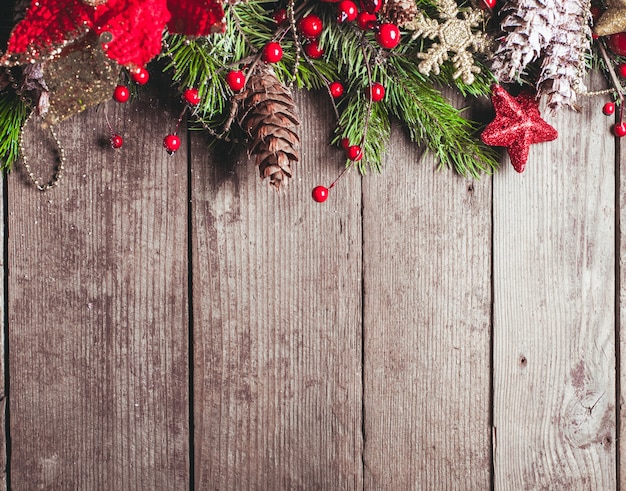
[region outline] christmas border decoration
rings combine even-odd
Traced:
[[[255,159],[259,174],[276,189],[282,189],[296,170],[300,157],[299,116],[292,90],[325,90],[337,117],[331,143],[345,148],[345,169],[380,170],[393,119],[400,121],[414,141],[432,151],[441,165],[474,177],[497,170],[500,156],[494,147],[505,147],[517,172],[526,168],[529,145],[556,139],[557,131],[540,118],[539,103],[543,97],[549,110],[578,109],[580,95],[604,95],[604,114],[620,112],[612,133],[624,137],[623,92],[619,77],[626,76],[626,0],[611,0],[593,5],[587,0],[257,0],[223,3],[219,0],[33,0],[13,29],[0,62],[0,160],[7,169],[23,154],[21,136],[26,122],[45,124],[50,127],[62,158],[54,181],[44,185],[24,165],[38,189],[47,190],[58,183],[65,158],[53,125],[110,98],[125,104],[133,95],[131,84],[147,84],[157,59],[180,92],[184,108],[172,132],[164,136],[163,149],[171,154],[180,148],[179,127],[185,116],[216,138],[244,146]],[[445,98],[442,88],[453,87],[467,100],[490,95],[497,116],[484,128]],[[583,81],[590,66],[604,71],[611,88],[590,94]],[[124,139],[107,120],[112,150],[123,151]],[[324,202],[337,179],[329,187],[319,186],[313,190],[313,199]]]

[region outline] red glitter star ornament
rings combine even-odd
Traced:
[[[520,173],[524,170],[529,154],[529,146],[533,144],[555,140],[558,135],[557,131],[540,117],[539,103],[531,94],[523,93],[515,97],[510,95],[504,88],[496,84],[492,88],[492,101],[496,114],[495,118],[484,130],[481,135],[482,140],[486,145],[506,147],[514,169]]]

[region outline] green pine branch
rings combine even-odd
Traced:
[[[442,94],[426,81],[414,64],[407,63],[405,58],[397,57],[392,60],[396,72],[395,83],[390,84],[389,102],[392,114],[407,125],[411,139],[420,144],[425,144],[438,159],[441,165],[451,167],[461,174],[479,177],[482,172],[490,173],[499,167],[499,155],[493,148],[482,143],[477,137],[478,125],[462,116],[462,111],[451,105]]]
[[[372,167],[375,171],[380,171],[391,130],[389,114],[385,106],[379,103],[373,103],[369,108],[369,98],[361,91],[356,91],[342,108],[340,117],[332,143],[340,146],[342,138],[347,138],[351,145],[361,145],[363,159],[356,162],[361,173],[365,174],[368,167]],[[347,160],[346,165],[350,165],[351,161]]]
[[[498,166],[497,153],[477,140],[477,125],[467,120],[433,86],[438,85],[455,87],[463,96],[487,95],[493,80],[487,69],[483,69],[471,86],[452,79],[453,68],[450,63],[444,64],[439,75],[426,78],[418,72],[419,59],[417,55],[423,47],[423,39],[411,40],[409,33],[404,33],[402,43],[392,51],[380,48],[372,31],[363,32],[353,23],[340,24],[336,20],[336,5],[307,1],[296,5],[297,19],[311,11],[322,18],[325,26],[319,42],[325,53],[323,59],[311,60],[304,55],[302,41],[294,37],[289,22],[277,27],[272,15],[278,4],[264,0],[252,0],[227,7],[225,34],[191,40],[178,36],[167,36],[166,43],[173,79],[181,88],[198,87],[202,101],[193,114],[202,125],[221,137],[225,123],[232,119],[230,100],[233,95],[225,81],[226,72],[235,68],[244,71],[260,59],[261,51],[268,41],[280,41],[285,57],[273,67],[282,83],[309,90],[326,88],[331,81],[342,81],[346,93],[337,101],[332,101],[338,115],[333,143],[338,145],[343,138],[348,138],[351,144],[360,144],[365,157],[357,164],[362,173],[369,168],[380,170],[390,134],[390,118],[395,117],[406,125],[413,140],[428,147],[443,165],[452,167],[462,174],[477,176],[482,172],[490,172]],[[369,87],[372,82],[382,83],[388,91],[384,101],[376,103],[369,102]],[[437,15],[432,2],[420,0],[420,4],[432,15]]]
[[[28,106],[12,91],[7,91],[0,94],[0,165],[3,170],[10,169],[19,156],[19,140],[22,127],[28,115]]]

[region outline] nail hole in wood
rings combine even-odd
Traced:
[[[525,368],[527,365],[527,359],[524,355],[520,355],[519,362],[520,367]]]

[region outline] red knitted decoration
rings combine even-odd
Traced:
[[[10,62],[18,64],[27,63],[32,59],[37,60],[50,57],[55,50],[59,50],[65,45],[81,37],[91,28],[92,24],[90,13],[93,9],[79,0],[32,0],[32,4],[28,10],[25,17],[13,30],[10,37],[6,54],[2,57],[2,62],[6,63]]]
[[[161,39],[166,23],[171,32],[199,36],[222,30],[223,9],[220,0],[110,0],[92,7],[79,0],[33,0],[24,19],[15,27],[9,39],[7,51],[0,61],[6,64],[23,64],[35,60],[46,59],[60,52],[62,48],[74,42],[91,30],[102,36],[103,48],[108,57],[123,65],[130,66],[144,66],[161,51]]]
[[[224,13],[221,0],[168,0],[167,4],[172,17],[168,25],[168,30],[173,33],[177,33],[192,36],[205,36],[212,33],[223,32],[224,26],[223,21]]]
[[[170,14],[167,8],[166,0],[110,0],[104,4],[93,8],[93,22],[95,30],[98,34],[110,32],[112,36],[112,40],[103,46],[108,57],[123,65],[129,66],[133,65],[141,67],[145,65],[161,51],[161,42],[163,29],[170,18]]]

